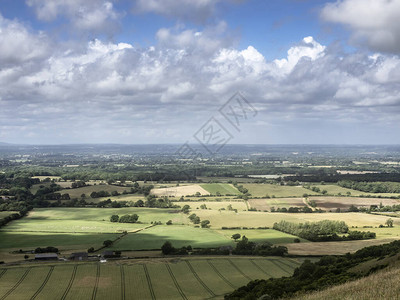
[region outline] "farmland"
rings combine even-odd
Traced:
[[[236,195],[241,193],[231,184],[215,183],[211,183],[209,184],[203,184],[199,185],[204,189],[207,190],[210,194],[215,195],[219,194],[222,195]]]
[[[199,185],[190,185],[186,186],[177,186],[173,187],[161,188],[153,189],[151,193],[154,195],[159,196],[168,196],[177,197],[191,195],[196,195],[194,194],[198,193],[201,195],[209,195],[210,193],[202,187]]]
[[[206,299],[212,297],[222,298],[225,293],[230,292],[251,280],[290,275],[296,267],[303,261],[299,259],[273,258],[207,258],[178,260],[173,262],[162,260],[145,261],[132,263],[126,262],[101,264],[95,263],[16,267],[0,268],[0,297],[10,299],[69,299],[138,299],[197,299]]]
[[[284,186],[273,184],[245,184],[243,185],[253,197],[266,197],[267,195],[270,197],[301,197],[305,194],[311,195],[315,195],[319,194],[299,186]]]

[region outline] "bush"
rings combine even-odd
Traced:
[[[300,239],[299,238],[295,238],[294,241],[294,243],[300,243]]]

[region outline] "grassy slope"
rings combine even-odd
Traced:
[[[400,285],[398,284],[400,280],[400,267],[380,271],[365,278],[350,282],[321,291],[312,293],[306,295],[290,298],[293,300],[323,300],[360,299],[398,299],[400,294]]]

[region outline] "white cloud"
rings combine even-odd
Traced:
[[[352,38],[355,43],[364,44],[376,51],[400,53],[400,22],[398,22],[400,15],[400,1],[396,0],[339,0],[334,3],[327,3],[321,12],[321,17],[326,21],[342,24],[349,27],[353,32]]]
[[[308,120],[341,124],[363,120],[369,124],[380,124],[399,121],[400,103],[399,91],[400,75],[400,59],[396,56],[380,54],[372,55],[335,53],[335,49],[320,44],[309,36],[289,49],[287,58],[269,61],[251,44],[244,49],[237,49],[228,36],[226,39],[223,25],[201,31],[189,29],[163,29],[158,32],[156,45],[146,48],[138,48],[128,43],[114,43],[96,39],[83,45],[72,44],[54,44],[50,47],[44,34],[32,32],[19,23],[2,18],[0,24],[0,36],[10,48],[2,47],[0,51],[1,64],[0,73],[0,136],[10,141],[13,136],[20,137],[20,143],[25,138],[33,142],[41,138],[50,142],[179,142],[187,136],[191,136],[235,91],[241,90],[260,112],[257,121],[267,120],[269,124],[278,124]],[[262,136],[265,129],[261,125],[254,128],[253,136]],[[148,139],[142,139],[143,131],[149,134]],[[35,137],[30,137],[29,132],[37,132]]]
[[[48,45],[49,41],[44,33],[33,34],[19,22],[6,19],[0,15],[0,38],[1,42],[0,53],[0,67],[6,65],[18,65],[33,60],[43,58],[49,51]]]
[[[70,21],[72,25],[76,30],[80,30],[84,32],[97,33],[106,33],[110,34],[116,30],[120,14],[117,13],[114,8],[112,2],[103,0],[26,0],[27,5],[34,8],[37,16],[41,20],[50,22],[53,21],[60,16],[66,16]]]

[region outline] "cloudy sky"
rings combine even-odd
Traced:
[[[346,0],[332,1],[310,0],[0,0],[0,142],[39,144],[85,143],[178,143],[196,141],[193,137],[213,117],[231,137],[230,143],[359,144],[399,144],[400,133],[400,0]],[[253,107],[232,124],[221,112],[221,108],[238,90]]]

